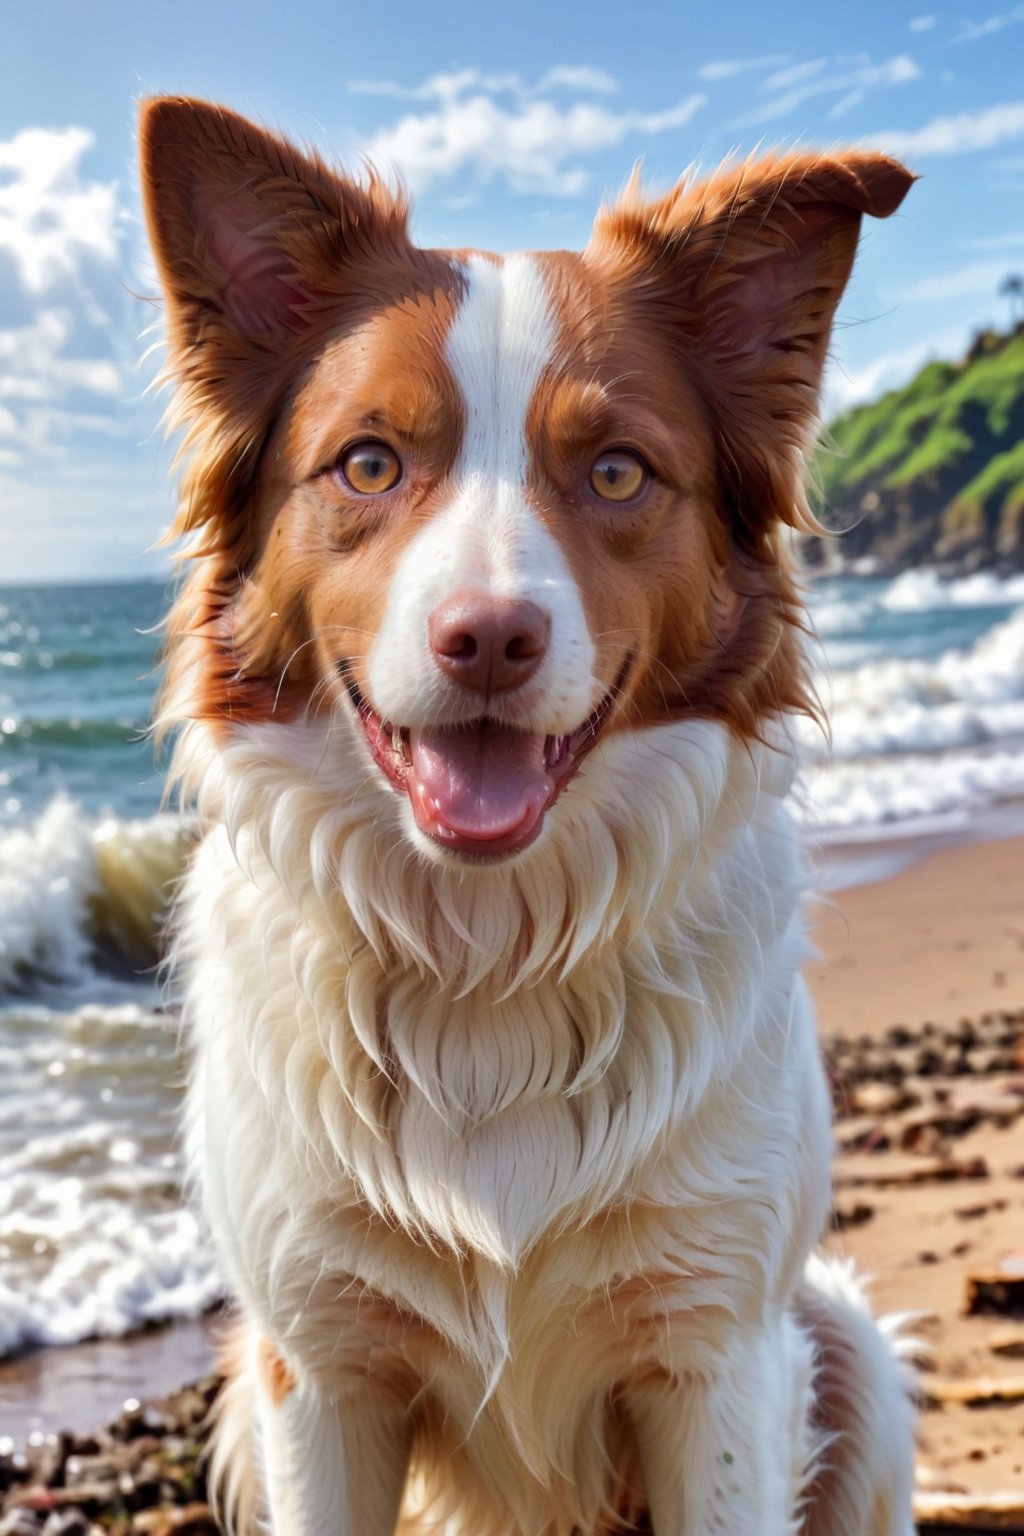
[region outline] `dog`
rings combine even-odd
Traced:
[[[207,827],[179,900],[177,951],[191,1054],[188,1155],[241,1322],[212,1457],[225,1519],[235,1531],[294,1536],[596,1536],[637,1529],[663,1536],[911,1536],[912,1421],[899,1355],[847,1268],[814,1255],[829,1214],[830,1104],[803,979],[805,873],[785,800],[794,776],[793,715],[813,709],[789,530],[810,523],[802,483],[832,319],[853,262],[861,215],[892,215],[914,178],[877,152],[767,154],[648,198],[636,179],[599,217],[586,251],[502,256],[415,248],[403,196],[370,171],[356,181],[221,107],[167,96],[144,103],[140,139],[147,224],[166,299],[167,346],[184,467],[178,523],[189,570],[172,607],[159,729],[177,732],[174,773]]]

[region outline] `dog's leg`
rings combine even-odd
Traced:
[[[405,1411],[361,1384],[357,1392],[330,1394],[311,1380],[297,1380],[265,1339],[255,1341],[258,1459],[262,1469],[269,1530],[276,1536],[393,1536],[407,1472],[409,1446]]]
[[[808,1336],[791,1319],[782,1318],[774,1330],[736,1338],[726,1358],[710,1375],[682,1374],[630,1398],[654,1536],[795,1536],[801,1528],[801,1492],[811,1451],[810,1422],[812,1349]]]
[[[813,1257],[808,1265],[799,1310],[816,1343],[816,1416],[825,1434],[821,1457],[808,1493],[806,1536],[912,1536],[913,1418],[910,1383],[897,1338],[888,1337],[870,1312],[864,1293],[848,1265]]]

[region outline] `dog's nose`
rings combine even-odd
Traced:
[[[428,618],[428,638],[436,663],[449,678],[465,688],[488,694],[512,690],[527,682],[539,668],[546,650],[550,631],[550,619],[537,605],[526,600],[488,597],[474,592],[457,593],[433,609]]]

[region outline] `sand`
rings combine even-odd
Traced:
[[[1024,1005],[1024,837],[961,845],[932,853],[888,879],[838,892],[818,903],[810,916],[822,962],[806,967],[823,1033],[876,1034],[894,1023],[954,1022],[962,1016]]]
[[[1024,1058],[1017,1047],[1017,1059],[986,1064],[984,1050],[974,1050],[971,1076],[928,1078],[918,1085],[925,1104],[948,1093],[951,1104],[971,1098],[1011,1104],[1007,1125],[991,1119],[951,1138],[929,1128],[914,1151],[898,1146],[907,1133],[908,1114],[838,1122],[837,1184],[919,1163],[939,1149],[962,1163],[982,1157],[989,1172],[984,1179],[884,1189],[867,1185],[838,1190],[839,1207],[858,1201],[872,1212],[862,1225],[836,1236],[832,1245],[874,1276],[873,1298],[881,1311],[923,1311],[913,1330],[928,1341],[936,1383],[965,1383],[987,1375],[1003,1383],[1024,1378],[1024,1319],[963,1315],[968,1273],[1024,1252],[1024,1119],[1012,1115],[1013,1097],[1024,1098]],[[839,892],[818,919],[817,938],[823,960],[807,968],[824,1035],[864,1036],[879,1042],[890,1025],[956,1025],[957,1020],[1024,1010],[1024,839],[948,848],[882,882]],[[928,1480],[975,1489],[1024,1488],[1024,1394],[1005,1406],[926,1407],[921,1419],[921,1458]],[[1003,1355],[991,1347],[999,1331],[1019,1334],[1019,1355]],[[858,1151],[851,1142],[890,1141],[889,1150]]]

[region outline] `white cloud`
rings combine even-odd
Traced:
[[[563,66],[552,67],[541,79],[533,89],[537,95],[553,88],[562,87],[604,94],[613,94],[619,89],[616,80],[604,71],[590,66]]]
[[[1005,262],[992,260],[978,260],[949,271],[918,279],[897,295],[902,302],[940,301],[978,295],[990,295],[994,300],[1007,271]]]
[[[761,89],[767,91],[784,90],[813,77],[826,67],[828,60],[824,57],[809,61],[806,61],[778,71],[761,83]]]
[[[6,251],[13,260],[21,283],[30,293],[41,294],[60,280],[76,276],[83,258],[89,256],[111,264],[117,257],[117,184],[85,180],[79,173],[79,163],[94,141],[91,132],[74,126],[61,129],[27,128],[0,144],[0,251]]]
[[[976,113],[967,113],[937,118],[917,130],[888,130],[872,135],[872,141],[892,154],[912,159],[935,155],[966,153],[987,148],[1024,135],[1024,101],[993,106]]]
[[[79,429],[93,437],[99,434],[117,435],[125,430],[115,411],[125,393],[126,381],[113,356],[82,355],[75,333],[75,318],[69,310],[54,308],[38,309],[27,324],[0,331],[0,434],[37,456],[61,454],[65,442]],[[81,397],[91,397],[87,407]]]
[[[992,236],[971,238],[955,242],[961,247],[977,250],[1012,250],[1019,249],[1024,250],[1024,230],[1013,232],[1008,232]]]
[[[921,15],[910,20],[908,24],[909,30],[915,33],[923,33],[931,30],[937,25],[937,18],[933,15]]]
[[[956,43],[972,42],[998,33],[1009,26],[1024,21],[1024,5],[1019,5],[1007,12],[995,15],[979,22],[968,22],[952,41]]]
[[[461,183],[459,196],[466,196],[466,179],[475,187],[502,177],[513,190],[571,197],[583,191],[591,178],[582,161],[633,136],[652,136],[685,126],[708,99],[697,93],[662,111],[614,111],[602,102],[580,101],[561,104],[539,94],[543,82],[528,88],[518,77],[484,76],[474,69],[435,77],[411,90],[380,84],[357,83],[355,88],[384,95],[399,94],[435,104],[433,110],[409,114],[373,135],[363,148],[375,162],[392,165],[415,191],[457,177]],[[550,86],[552,74],[559,73],[559,84],[567,83],[563,69],[545,76]]]
[[[844,96],[829,109],[828,116],[830,120],[838,119],[864,99],[864,92],[860,90],[854,90]]]
[[[871,400],[909,381],[926,363],[940,358],[957,359],[964,355],[972,334],[972,327],[959,327],[937,336],[932,336],[899,349],[886,352],[858,370],[848,370],[834,358],[830,360],[823,391],[824,419],[829,420],[854,406]]]
[[[876,65],[869,57],[862,55],[854,59],[837,59],[832,61],[837,73],[821,74],[829,60],[818,59],[778,72],[763,83],[762,90],[779,92],[741,120],[736,126],[754,125],[787,116],[809,100],[834,94],[839,100],[831,115],[837,116],[857,103],[871,89],[900,85],[919,78],[920,71],[914,60],[906,55],[897,55]]]
[[[740,58],[712,61],[698,67],[696,73],[699,79],[709,82],[713,82],[736,77],[740,75],[787,63],[788,56],[783,54],[748,58]]]
[[[416,86],[405,86],[386,80],[350,80],[346,87],[351,93],[415,101],[449,101],[476,87],[491,94],[507,92],[523,100],[561,88],[602,95],[613,94],[619,89],[618,82],[604,70],[589,65],[557,65],[550,69],[531,87],[516,73],[491,74],[474,67],[434,75]]]

